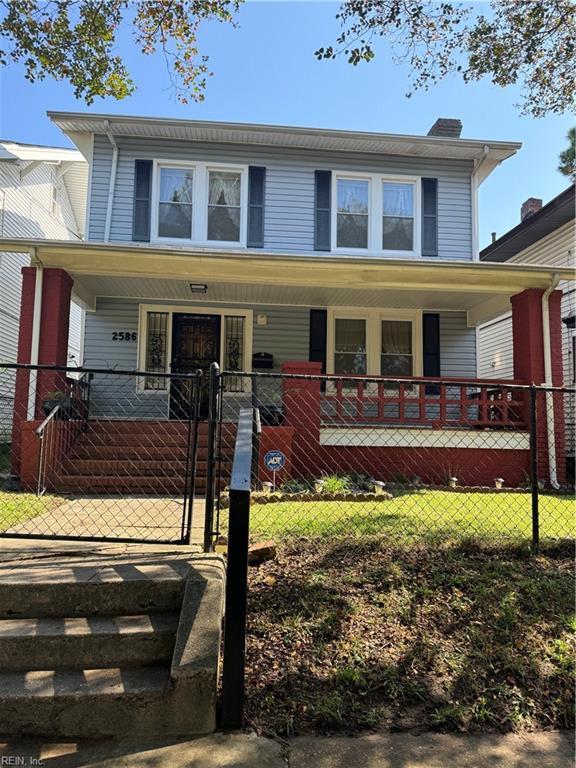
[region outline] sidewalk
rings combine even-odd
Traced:
[[[429,733],[381,733],[356,738],[304,736],[282,743],[248,734],[216,735],[188,741],[166,743],[118,742],[111,741],[75,744],[41,744],[37,742],[16,741],[0,745],[0,765],[43,766],[47,768],[234,768],[553,768],[572,768],[574,764],[573,733],[544,732],[532,734],[485,735],[479,736]]]

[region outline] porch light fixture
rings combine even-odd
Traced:
[[[190,282],[189,286],[192,293],[199,293],[206,294],[207,292],[207,284],[191,283]]]

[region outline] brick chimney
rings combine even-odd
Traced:
[[[543,204],[543,200],[531,197],[524,202],[521,207],[521,221],[523,221],[530,216],[536,213],[541,209]]]
[[[454,138],[459,138],[462,130],[462,122],[458,119],[442,118],[438,118],[434,124],[428,132],[427,136],[436,136]]]

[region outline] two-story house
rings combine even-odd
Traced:
[[[95,419],[179,419],[178,390],[154,373],[190,372],[216,361],[227,370],[268,370],[341,375],[476,380],[476,326],[511,309],[523,331],[515,339],[514,379],[521,382],[542,381],[542,296],[553,284],[556,271],[543,266],[480,263],[478,245],[478,188],[491,172],[520,149],[520,143],[462,138],[460,121],[441,119],[423,136],[167,119],[53,112],[48,116],[76,145],[89,164],[86,242],[12,243],[10,247],[29,247],[34,263],[25,278],[26,301],[22,309],[21,361],[48,360],[42,347],[32,347],[40,304],[48,301],[55,318],[68,311],[71,294],[87,308],[83,351],[86,367],[140,370],[149,375],[126,379],[112,393],[97,376],[92,383],[90,406]],[[407,449],[420,440],[442,448],[441,425],[437,417],[426,424],[426,435],[411,434],[409,420],[395,424],[394,447]],[[518,430],[517,439],[494,437],[494,448],[528,452],[527,432]],[[555,294],[545,295],[553,344],[560,331],[560,317]],[[22,402],[40,404],[39,383],[22,379]],[[51,354],[53,363],[65,362],[65,339],[60,338]],[[478,448],[474,429],[468,429],[462,447]],[[522,472],[517,467],[510,482],[518,482]],[[526,352],[539,344],[538,356]],[[439,451],[437,464],[447,463]]]
[[[83,238],[84,231],[87,189],[88,166],[79,150],[32,145],[0,140],[0,238],[40,238],[77,241]],[[27,249],[24,253],[0,252],[0,362],[15,362],[17,358],[22,282],[21,268],[30,264],[30,254]],[[68,350],[67,360],[70,365],[81,365],[81,345],[84,313],[78,305],[72,302],[70,306]],[[6,433],[11,422],[11,409],[5,398],[11,399],[11,391],[4,390],[1,395],[4,399],[0,407],[0,441]]]

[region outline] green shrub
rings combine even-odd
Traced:
[[[327,493],[337,494],[338,493],[346,493],[352,490],[353,485],[349,475],[338,476],[336,475],[331,475],[323,478],[323,491]]]

